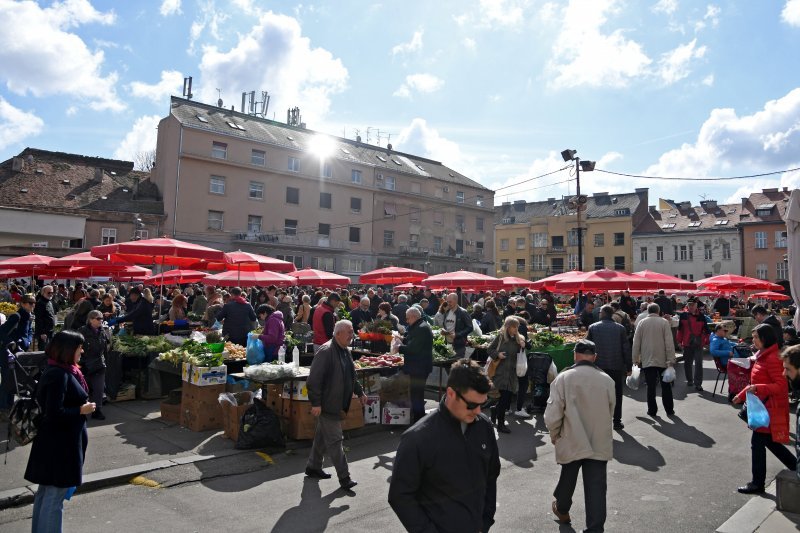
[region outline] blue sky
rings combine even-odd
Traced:
[[[0,159],[5,160],[27,146],[89,155],[132,159],[137,152],[154,148],[157,121],[168,113],[169,94],[180,95],[184,76],[194,76],[194,99],[213,104],[220,94],[226,105],[239,107],[242,91],[270,91],[270,116],[284,121],[288,107],[299,106],[309,129],[361,139],[436,159],[497,190],[496,202],[519,199],[536,200],[575,192],[567,171],[512,187],[507,186],[565,166],[558,152],[571,147],[601,168],[618,172],[674,177],[733,176],[800,167],[800,0],[767,0],[762,2],[674,0],[466,0],[290,3],[251,0],[23,1],[0,0]],[[737,201],[759,187],[800,185],[800,171],[759,179],[718,182],[671,182],[626,178],[597,172],[582,175],[582,190],[620,192],[649,186],[652,199]]]

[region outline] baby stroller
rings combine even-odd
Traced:
[[[3,355],[2,378],[0,385],[0,393],[9,397],[13,403],[9,416],[6,451],[10,449],[12,435],[19,444],[24,445],[30,442],[35,436],[40,409],[35,397],[38,381],[46,363],[46,355],[42,353],[23,353],[18,358],[16,344],[12,342],[2,348]]]

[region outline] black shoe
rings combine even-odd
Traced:
[[[704,390],[701,385],[697,385],[693,388],[698,392],[702,392]]]
[[[349,477],[338,480],[340,483],[340,487],[344,490],[349,491],[358,484],[358,483],[354,481]]]
[[[651,417],[655,417],[657,415],[657,411],[648,411],[647,414]]]
[[[692,381],[687,381],[687,386],[690,387],[694,385],[694,382]]]
[[[756,485],[750,482],[744,486],[738,487],[737,490],[739,493],[746,494],[760,494],[765,492],[764,487]]]
[[[332,474],[327,473],[320,469],[319,470],[310,468],[311,467],[306,467],[305,471],[305,475],[311,478],[320,479],[328,479],[332,477]]]
[[[94,410],[96,411],[91,414],[91,419],[101,420],[105,420],[106,418],[104,414],[99,410]]]
[[[667,415],[668,417],[672,417],[675,416],[675,412],[673,411],[667,411]]]
[[[621,422],[615,422],[613,425],[613,429],[616,430],[620,430],[624,429],[625,425]]]
[[[511,431],[506,424],[503,424],[498,426],[498,431],[506,434],[511,433]]]
[[[496,424],[497,420],[496,410],[495,406],[492,406],[490,409],[490,417],[492,424]]]

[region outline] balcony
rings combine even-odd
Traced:
[[[422,248],[418,246],[406,245],[399,246],[399,251],[400,255],[406,256],[417,257],[424,257],[429,255],[429,248]],[[440,250],[437,255],[444,255]]]
[[[238,233],[233,235],[233,241],[244,241],[258,243],[286,245],[320,248],[339,250],[349,250],[351,247],[348,241],[330,239],[329,237],[317,235],[290,235],[274,233],[250,232],[248,233]]]
[[[565,254],[567,249],[563,246],[552,246],[547,248],[546,253],[549,254]]]

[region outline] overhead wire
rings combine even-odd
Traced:
[[[763,177],[777,175],[791,172],[800,171],[800,167],[788,169],[748,175],[720,177],[695,177],[691,178],[685,177],[670,177],[642,175],[618,172],[597,168],[593,171],[626,177],[641,179],[673,181],[725,181]]]

